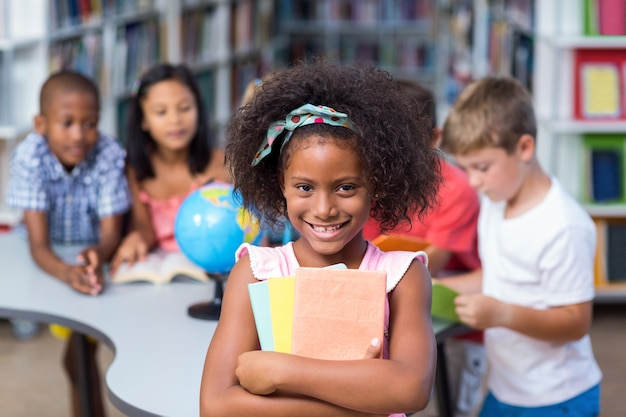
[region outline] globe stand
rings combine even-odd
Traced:
[[[197,303],[188,307],[188,315],[196,319],[216,321],[220,318],[222,300],[225,280],[225,276],[221,275],[214,277],[215,285],[215,289],[214,298],[210,301]]]

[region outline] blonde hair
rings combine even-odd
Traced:
[[[443,126],[441,148],[448,153],[455,155],[461,155],[488,147],[501,147],[509,154],[514,151],[521,136],[525,134],[536,137],[536,122],[531,97],[528,91],[515,79],[508,77],[487,77],[474,82],[464,89],[453,106]]]

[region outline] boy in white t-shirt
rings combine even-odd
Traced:
[[[470,182],[482,195],[478,232],[482,270],[445,282],[463,293],[456,300],[456,309],[462,321],[473,327],[485,330],[485,343],[490,370],[488,380],[489,391],[479,417],[583,416],[590,417],[599,415],[601,372],[594,358],[588,334],[592,318],[593,270],[596,237],[594,224],[581,206],[565,192],[557,180],[542,169],[536,157],[536,123],[530,95],[521,84],[511,78],[488,77],[473,83],[464,90],[451,110],[444,125],[442,147],[467,171]]]

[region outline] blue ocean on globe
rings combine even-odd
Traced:
[[[181,251],[193,262],[201,267],[208,273],[223,274],[228,273],[235,264],[235,252],[242,243],[249,243],[258,244],[262,237],[260,222],[242,206],[240,196],[234,192],[232,185],[224,183],[214,182],[206,185],[193,192],[184,200],[179,209],[176,217],[174,230],[175,238]]]

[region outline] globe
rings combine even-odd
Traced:
[[[207,273],[226,274],[231,270],[235,263],[235,252],[242,243],[258,243],[262,235],[259,220],[242,207],[240,195],[235,193],[232,185],[224,183],[209,183],[190,194],[182,203],[176,215],[174,230],[174,235],[180,249],[190,260],[204,269]]]

